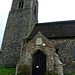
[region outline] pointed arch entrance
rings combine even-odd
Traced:
[[[32,75],[45,75],[46,71],[46,55],[42,52],[39,50],[33,55],[32,60]]]

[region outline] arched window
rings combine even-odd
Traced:
[[[73,53],[73,59],[75,62],[75,45],[73,44],[72,43]]]
[[[22,9],[24,5],[24,1],[23,0],[19,0],[19,5],[18,9]]]

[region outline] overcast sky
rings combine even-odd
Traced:
[[[49,22],[58,21],[71,20],[75,20],[75,0],[38,0],[39,2],[39,9],[38,18],[39,22]],[[4,31],[7,19],[8,15],[9,12],[11,7],[12,1],[13,0],[1,0],[0,3],[0,46],[1,44],[1,43]]]

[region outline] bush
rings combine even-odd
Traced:
[[[47,71],[46,74],[47,75],[59,75],[52,70],[51,71]]]
[[[26,75],[22,72],[18,72],[18,74],[16,75]]]
[[[52,74],[49,70],[48,72],[47,70],[46,75],[52,75]]]
[[[24,64],[22,65],[20,65],[18,69],[19,73],[18,71],[18,75],[29,75],[30,71],[29,73],[29,66]]]
[[[63,74],[66,75],[75,75],[75,73],[65,73],[67,74]]]
[[[9,68],[16,68],[16,65],[14,64],[5,64],[4,67]]]

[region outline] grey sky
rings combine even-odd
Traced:
[[[38,0],[39,2],[39,15],[38,16],[39,22],[47,22],[56,21],[71,20],[75,20],[75,0]],[[6,0],[1,0],[0,3],[0,44],[1,46],[1,42],[3,37],[4,30],[6,23],[9,11],[11,7],[12,1],[13,0],[8,0],[4,1]]]

